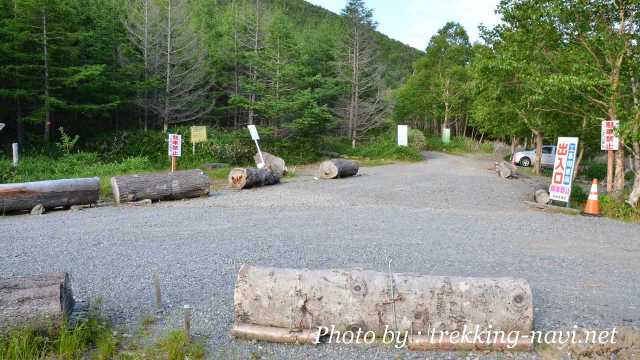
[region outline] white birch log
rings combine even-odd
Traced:
[[[26,327],[36,329],[46,329],[52,326],[57,327],[61,325],[64,317],[70,315],[74,306],[74,301],[68,273],[48,273],[48,274],[0,279],[0,332],[18,327]]]
[[[29,210],[41,203],[45,209],[51,209],[59,207],[69,207],[73,205],[83,205],[94,204],[98,202],[99,198],[100,185],[99,178],[83,178],[41,181],[24,183],[4,184],[0,184],[0,212],[23,210]]]
[[[462,330],[464,326],[497,330],[526,332],[533,329],[533,309],[531,288],[525,280],[508,278],[467,278],[432,276],[416,274],[390,274],[364,270],[312,270],[280,269],[243,265],[239,272],[235,289],[234,300],[236,325],[244,324],[300,331],[334,326],[339,331],[352,330],[373,331],[381,337],[387,327],[403,332],[447,331]]]
[[[325,179],[331,179],[347,177],[354,176],[358,173],[359,169],[359,164],[355,161],[343,159],[333,159],[324,162],[320,164],[319,172],[320,178]]]
[[[175,200],[205,196],[209,194],[210,188],[210,180],[208,176],[200,170],[189,170],[166,173],[156,173],[111,177],[111,185],[114,199],[117,204],[123,203],[140,201],[145,199],[154,200]]]
[[[267,152],[262,152],[265,164],[264,168],[271,171],[279,177],[283,177],[286,173],[287,169],[285,161],[281,158],[271,154]],[[260,164],[261,162],[260,154],[257,152],[254,158],[256,165]]]

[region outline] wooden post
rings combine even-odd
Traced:
[[[13,167],[17,167],[19,159],[18,144],[19,143],[12,143],[13,161]]]
[[[176,170],[176,166],[177,158],[176,156],[172,156],[171,159],[171,172],[175,172]]]
[[[189,304],[185,305],[184,306],[184,332],[185,338],[187,342],[191,342],[191,336],[190,332],[191,322],[192,310]]]
[[[154,272],[153,278],[154,282],[155,294],[155,299],[157,308],[160,310],[162,309],[162,300],[161,296],[160,279],[158,272]]]
[[[608,154],[607,173],[607,193],[610,194],[613,192],[614,172],[614,166],[613,168],[615,158],[613,150],[608,150]]]

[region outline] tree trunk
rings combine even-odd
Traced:
[[[117,204],[138,201],[146,199],[154,200],[175,200],[205,196],[209,194],[210,186],[210,178],[200,170],[189,170],[167,173],[160,173],[120,176],[111,178],[111,185],[114,199]]]
[[[535,136],[536,149],[534,162],[533,173],[540,175],[542,172],[542,151],[544,138],[544,134],[541,132],[536,130],[532,130]]]
[[[278,157],[267,152],[261,152],[265,162],[265,169],[269,170],[278,176],[279,178],[284,176],[287,171],[286,163],[282,158]],[[257,152],[254,158],[257,166],[261,161],[260,155]]]
[[[615,169],[614,186],[613,197],[618,201],[623,201],[624,196],[625,178],[625,159],[624,140],[620,137],[620,144],[619,150],[615,152]]]
[[[354,176],[358,173],[359,169],[359,164],[355,161],[343,159],[334,159],[322,162],[319,169],[320,177],[324,179],[331,179],[347,177]]]
[[[306,270],[268,268],[243,265],[239,271],[234,296],[235,320],[237,326],[245,324],[286,329],[296,331],[335,326],[338,331],[354,330],[373,331],[381,337],[387,329],[411,333],[424,332],[429,330],[444,331],[462,330],[464,325],[486,329],[491,325],[493,330],[530,332],[533,326],[533,309],[531,288],[525,280],[506,278],[465,278],[432,276],[417,274],[395,274],[356,269],[350,270]]]
[[[50,139],[51,133],[50,99],[49,78],[49,68],[48,45],[47,13],[46,6],[43,10],[43,14],[42,18],[43,24],[43,50],[44,72],[44,105],[45,111],[44,132],[43,137],[45,144],[48,144]]]
[[[68,273],[49,273],[40,275],[0,279],[0,332],[11,329],[24,327],[41,330],[46,330],[52,327],[60,327],[65,317],[70,315],[74,306],[74,301]]]
[[[233,168],[228,177],[229,186],[235,189],[246,189],[256,187],[266,186],[278,184],[280,183],[280,177],[276,174],[265,168],[260,169],[252,168]]]
[[[84,205],[98,203],[100,186],[99,178],[94,178],[85,178],[41,181],[25,183],[4,184],[0,184],[0,212],[10,211],[29,210],[38,204],[42,204],[44,208],[50,209],[60,207],[69,207],[73,205]]]

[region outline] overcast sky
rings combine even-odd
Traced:
[[[498,0],[366,0],[367,7],[374,9],[374,16],[379,25],[379,30],[390,37],[424,51],[432,35],[448,21],[458,22],[464,26],[468,33],[472,42],[479,40],[478,29],[479,25],[491,26],[496,24],[499,19],[494,13]],[[339,13],[346,4],[346,0],[306,0],[312,3],[323,7],[334,12]]]

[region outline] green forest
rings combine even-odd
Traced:
[[[448,127],[454,136],[479,142],[502,141],[516,147],[537,147],[535,172],[540,172],[541,145],[555,143],[557,136],[577,136],[581,138],[580,160],[600,155],[600,123],[608,119],[620,120],[621,150],[616,152],[614,197],[621,202],[630,192],[629,178],[640,170],[640,6],[636,0],[501,0],[496,10],[502,21],[493,28],[481,27],[481,40],[471,44],[466,29],[454,22],[443,24],[422,52],[378,33],[375,15],[363,0],[349,0],[339,15],[300,0],[0,0],[0,122],[7,124],[1,132],[0,182],[13,182],[66,176],[109,175],[125,172],[153,170],[166,165],[166,132],[188,133],[188,125],[208,125],[210,140],[182,160],[183,166],[200,166],[203,161],[249,162],[254,152],[244,126],[258,124],[270,148],[296,164],[317,160],[327,151],[340,151],[362,156],[413,159],[421,157],[417,151],[395,147],[393,135],[396,124],[410,124],[413,137],[432,139]],[[12,142],[19,142],[25,160],[15,170],[10,164]],[[640,182],[635,175],[635,189],[640,192]]]

